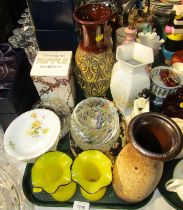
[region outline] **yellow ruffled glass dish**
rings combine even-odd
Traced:
[[[62,152],[57,151],[55,152],[50,152],[46,153],[38,158],[34,164],[34,165],[31,172],[32,178],[32,183],[34,187],[34,191],[44,190],[48,193],[55,193],[56,191],[60,186],[69,184],[71,181],[71,169],[72,159],[66,154]]]
[[[102,198],[104,195],[106,191],[106,187],[111,183],[112,179],[112,172],[111,170],[112,164],[109,158],[101,152],[97,150],[89,150],[81,153],[77,156],[73,163],[72,170],[72,180],[76,182],[80,185],[81,194],[88,200],[92,201],[96,201]]]

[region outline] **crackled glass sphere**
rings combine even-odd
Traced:
[[[96,97],[91,97],[80,102],[75,108],[71,116],[71,134],[74,141],[77,146],[84,150],[92,149],[96,149],[102,151],[108,151],[114,144],[117,140],[119,136],[120,131],[119,126],[119,117],[117,111],[112,102],[108,100],[102,98]]]

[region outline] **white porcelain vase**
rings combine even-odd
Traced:
[[[152,48],[143,45],[135,42],[129,44],[118,46],[117,50],[116,55],[117,62],[113,66],[112,74],[110,86],[112,96],[114,101],[116,105],[124,115],[128,115],[133,108],[133,104],[134,100],[138,97],[138,93],[142,91],[143,87],[149,89],[150,85],[150,78],[148,73],[146,72],[145,67],[146,65],[151,63],[154,61],[153,50]]]

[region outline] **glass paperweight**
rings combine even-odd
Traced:
[[[42,99],[38,102],[35,104],[33,108],[43,108],[48,109],[56,113],[59,118],[61,122],[62,127],[61,130],[61,137],[63,137],[67,134],[70,129],[70,127],[71,113],[69,108],[61,99],[57,98],[53,98],[51,99]]]
[[[117,111],[112,102],[108,100],[102,98],[96,97],[91,97],[80,102],[75,108],[71,116],[71,130],[70,128],[72,138],[76,145],[83,150],[96,149],[104,152],[110,150],[110,149],[118,139],[120,131],[119,122],[119,117]]]

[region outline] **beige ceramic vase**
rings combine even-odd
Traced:
[[[180,151],[182,147],[182,135],[180,130],[176,124],[169,118],[163,115],[156,113],[149,112],[147,113],[140,114],[133,118],[130,123],[127,130],[128,140],[131,142],[125,146],[120,153],[115,163],[113,171],[113,188],[116,194],[122,199],[126,201],[134,203],[139,202],[143,200],[151,194],[155,189],[162,175],[164,161],[174,158]]]

